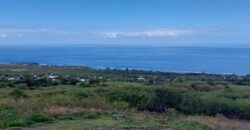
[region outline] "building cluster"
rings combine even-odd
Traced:
[[[40,75],[22,76],[23,75],[18,76],[2,75],[0,75],[0,81],[5,81],[16,82],[28,79],[35,81],[40,80],[48,80],[54,82],[61,82],[61,80],[71,80],[73,79],[83,83],[83,82],[87,83],[88,82],[92,79],[94,80],[105,81],[112,81],[112,79],[108,78],[103,77],[105,76],[89,76],[91,75],[86,76],[68,75],[63,76],[54,74],[49,74],[47,75]],[[130,78],[131,80],[140,82],[144,82],[148,81],[144,76],[140,75],[138,75],[137,78]]]

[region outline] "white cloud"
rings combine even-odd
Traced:
[[[157,37],[176,37],[188,35],[194,34],[197,31],[193,29],[154,29],[156,30],[142,31],[118,31],[104,32],[103,34],[105,38],[114,38],[131,37],[152,37],[150,38]]]
[[[196,38],[204,34],[206,35],[212,32],[214,33],[216,30],[213,28],[207,27],[209,28],[195,27],[197,28],[192,27],[188,28],[183,27],[171,28],[160,27],[156,28],[149,28],[145,27],[135,28],[114,27],[96,28],[97,27],[83,29],[79,28],[78,29],[74,28],[57,28],[47,27],[17,26],[0,26],[0,40],[6,42],[7,41],[19,43],[17,42],[36,42],[41,43],[39,42],[58,43],[84,43],[84,42],[88,43],[92,42],[96,43],[103,42],[113,42],[109,39],[116,39],[122,42],[136,42],[146,42],[154,40],[154,41],[161,40],[165,42],[167,40],[171,40],[180,41],[188,37],[192,38]],[[163,40],[160,38],[166,38]],[[113,41],[116,42],[116,40]]]
[[[24,40],[24,35],[26,39],[28,39],[47,36],[61,36],[61,34],[66,34],[71,33],[68,31],[63,29],[57,28],[52,28],[42,27],[22,26],[1,26],[0,24],[0,39],[11,40],[13,40],[23,38]]]
[[[6,34],[2,33],[1,35],[0,33],[0,38],[6,38],[8,36]]]
[[[27,26],[28,27],[24,26],[23,27],[17,26],[18,27],[14,26],[0,26],[0,32],[11,33],[43,33],[41,32],[50,33],[61,33],[65,32],[65,30],[57,28],[53,28],[41,27],[35,27],[29,26],[31,27]]]
[[[16,34],[8,33],[9,34],[4,33],[0,33],[0,39],[9,39],[22,38],[23,36],[24,35],[20,33]]]

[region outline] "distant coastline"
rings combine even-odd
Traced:
[[[7,65],[5,66],[12,65],[30,66],[51,67],[61,67],[65,68],[69,67],[69,68],[73,67],[86,68],[94,70],[103,70],[126,71],[138,71],[154,73],[165,73],[182,74],[189,74],[206,75],[213,75],[230,76],[250,76],[250,74],[242,74],[224,73],[214,73],[198,72],[180,71],[164,71],[152,70],[142,69],[124,68],[120,68],[106,67],[102,67],[98,68],[89,66],[79,65],[71,65],[53,64],[46,64],[35,62],[24,62],[6,63],[1,63],[0,61],[0,66],[3,65]]]

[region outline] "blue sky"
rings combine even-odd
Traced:
[[[18,45],[27,44],[42,44],[46,45],[57,44],[116,44],[121,45],[127,44],[152,45],[159,44],[169,46],[230,46],[243,47],[250,46],[250,0],[0,0],[0,45],[9,44]]]

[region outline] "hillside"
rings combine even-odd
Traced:
[[[101,70],[97,70],[86,67],[56,66],[47,66],[20,64],[13,64],[11,65],[0,65],[0,74],[1,78],[0,83],[0,128],[4,129],[103,129],[153,129],[158,130],[162,129],[173,130],[212,130],[216,129],[229,130],[248,130],[250,127],[250,95],[249,76],[202,74],[188,73],[190,74],[128,70],[115,70],[109,69]]]

